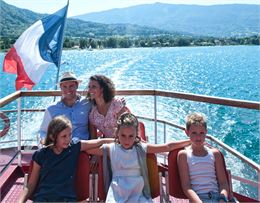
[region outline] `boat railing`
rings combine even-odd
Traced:
[[[153,96],[153,117],[149,117],[138,115],[139,118],[144,120],[153,122],[154,128],[154,142],[158,144],[157,127],[158,123],[163,124],[163,141],[166,142],[166,126],[170,126],[182,130],[186,129],[183,126],[167,121],[163,119],[159,119],[157,113],[158,110],[157,101],[159,97],[165,97],[184,100],[213,104],[242,108],[246,109],[250,109],[258,111],[260,110],[260,102],[252,101],[240,100],[217,97],[179,92],[175,92],[156,90],[117,90],[116,93],[117,95],[126,96]],[[61,96],[61,92],[56,90],[57,91],[18,91],[11,94],[1,99],[0,100],[0,110],[5,113],[16,112],[17,114],[17,140],[14,141],[19,143],[17,147],[18,152],[21,152],[21,141],[22,143],[21,134],[21,116],[22,112],[43,112],[45,108],[38,109],[26,108],[22,108],[21,99],[25,97],[54,97]],[[260,174],[260,166],[242,154],[235,150],[230,147],[213,136],[207,134],[207,139],[229,152],[255,170],[259,178]],[[257,182],[243,178],[238,176],[232,175],[233,179],[240,181],[259,188],[259,181]],[[4,107],[17,99],[17,108],[11,109],[2,108]],[[79,91],[80,94],[86,96],[86,91]],[[18,161],[21,161],[21,153],[18,153]],[[4,143],[9,141],[0,141],[0,143]]]

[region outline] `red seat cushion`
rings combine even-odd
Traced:
[[[90,171],[89,156],[87,153],[83,152],[81,152],[79,156],[77,167],[76,175],[75,180],[76,193],[77,197],[77,201],[81,201],[86,200],[89,196],[89,177]]]
[[[184,148],[181,148],[173,150],[168,154],[168,165],[169,189],[169,194],[172,196],[177,197],[175,198],[187,199],[187,198],[182,189],[181,182],[179,174],[178,166],[177,161],[177,156],[179,151],[183,149]]]
[[[138,135],[142,140],[147,141],[145,132],[145,128],[144,123],[139,121],[138,124]]]
[[[159,175],[159,171],[157,163],[156,155],[154,154],[147,154],[147,161],[148,175],[150,187],[151,193],[151,197],[154,198],[155,198],[160,195],[160,190]]]

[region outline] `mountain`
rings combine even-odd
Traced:
[[[160,29],[143,26],[128,24],[116,23],[118,24],[105,24],[92,22],[88,22],[77,19],[68,18],[66,23],[65,32],[65,36],[78,37],[86,37],[91,36],[100,37],[116,35],[142,36],[158,35],[163,34],[170,34],[170,32]],[[21,9],[6,3],[2,0],[0,0],[0,37],[13,37],[15,38],[19,36],[31,25],[38,20],[46,16],[48,14],[42,14],[36,13],[26,9]],[[175,34],[178,35],[178,33]]]
[[[37,20],[45,16],[42,14],[38,14],[26,9],[19,9],[16,7],[5,3],[4,1],[0,0],[0,35],[1,37],[6,36],[17,36],[18,33],[22,34],[21,33],[28,28],[28,26],[32,24]]]
[[[190,5],[181,5],[171,4],[155,3],[153,4],[147,4],[117,9],[113,9],[101,12],[90,13],[82,15],[74,16],[74,17],[82,20],[103,23],[109,24],[112,23],[129,23],[143,26],[147,26],[159,29],[163,29],[170,32],[177,32],[190,33],[201,36],[227,37],[234,36],[248,36],[260,33],[260,5],[235,4],[215,5],[210,6]]]

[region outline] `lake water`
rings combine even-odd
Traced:
[[[111,78],[114,82],[117,89],[157,89],[171,91],[176,91],[237,99],[256,101],[260,101],[260,61],[259,57],[260,53],[260,46],[217,46],[213,47],[190,47],[123,49],[114,49],[95,51],[81,51],[77,50],[63,51],[62,58],[63,64],[61,67],[61,73],[65,71],[74,71],[83,81],[79,89],[84,89],[87,85],[89,77],[94,74],[103,74]],[[208,118],[208,126],[209,134],[213,135],[235,149],[259,164],[259,111],[242,109],[217,105],[200,104],[195,102],[188,102],[177,100],[162,100],[158,99],[158,119],[164,119],[184,125],[184,118],[187,113],[194,111],[200,111],[206,114]],[[145,116],[153,117],[152,98],[148,98],[144,100],[140,98],[126,97],[127,105],[134,113]],[[55,66],[51,66],[45,74],[40,83],[35,86],[33,90],[42,89],[46,90],[54,89],[57,70]],[[6,74],[1,71],[0,76],[1,98],[14,91],[14,87],[15,75]],[[40,125],[42,114],[27,118],[27,123],[33,123],[33,125],[24,125],[25,136],[34,137]],[[257,181],[257,176],[251,172],[242,164],[237,164],[237,160],[228,155],[227,158],[230,166],[237,168],[236,172]],[[36,106],[47,107],[52,101],[52,99],[40,98],[36,101],[28,101],[23,103],[23,107],[31,107]],[[171,139],[177,133],[182,133],[170,128],[168,134],[168,139]],[[3,64],[4,53],[0,53],[0,64]],[[256,194],[258,192],[249,188],[246,192]],[[158,134],[162,134],[162,129],[158,125]],[[148,124],[149,136],[152,132]],[[7,108],[12,108],[14,104],[10,104]]]

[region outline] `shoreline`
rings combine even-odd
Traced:
[[[85,48],[84,49],[78,48],[64,48],[63,46],[63,51],[77,50],[82,51],[99,51],[111,49],[137,49],[150,48],[159,49],[163,48],[186,47],[194,48],[197,47],[217,47],[236,46],[260,46],[260,45],[248,44],[242,44],[232,45],[229,44],[225,45],[205,45],[197,46],[199,45],[189,46],[179,46],[159,47],[153,46],[155,47],[129,47],[125,48],[121,47],[113,48],[93,48],[90,50],[89,50]],[[0,53],[6,53],[10,50],[8,49],[6,49],[4,50],[0,49]]]

